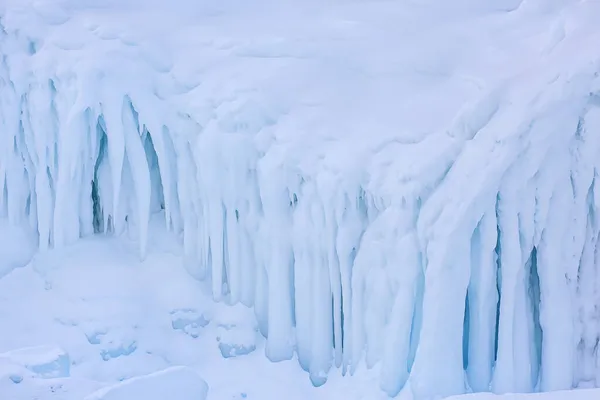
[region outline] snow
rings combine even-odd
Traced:
[[[587,400],[596,398],[600,394],[600,390],[596,389],[582,389],[575,391],[559,391],[542,393],[528,394],[511,394],[497,395],[489,393],[480,393],[454,396],[448,397],[447,400],[561,400],[565,399],[582,400]]]
[[[199,282],[186,272],[177,237],[165,231],[162,225],[165,216],[158,214],[151,221],[148,258],[138,261],[136,243],[123,238],[97,236],[83,239],[72,246],[36,254],[31,263],[15,270],[0,280],[0,314],[4,321],[0,338],[0,391],[3,400],[85,400],[113,396],[146,399],[120,390],[144,390],[152,385],[152,391],[162,399],[173,397],[182,400],[187,398],[172,390],[166,398],[156,387],[180,386],[202,399],[194,390],[203,392],[202,378],[208,385],[208,400],[233,399],[275,399],[284,397],[292,400],[344,398],[351,399],[382,399],[373,376],[367,372],[353,379],[336,374],[330,378],[332,384],[316,389],[295,360],[273,364],[264,356],[266,340],[260,335],[252,310],[240,304],[234,305],[213,302],[205,282]],[[52,365],[53,360],[69,359],[65,374],[36,373],[27,367]],[[25,302],[21,293],[28,293]],[[230,351],[225,359],[224,348]]]
[[[204,283],[196,281],[185,272],[176,239],[159,225],[158,215],[151,222],[149,254],[143,262],[137,261],[137,243],[105,237],[86,238],[66,249],[37,254],[31,264],[15,270],[0,280],[0,315],[12,324],[4,325],[0,339],[0,391],[3,399],[14,400],[113,400],[121,397],[148,400],[171,398],[184,399],[201,399],[208,384],[208,400],[247,399],[383,400],[388,398],[377,386],[377,374],[360,366],[355,376],[343,376],[333,371],[325,385],[315,389],[295,360],[273,364],[264,357],[264,340],[258,333],[251,310],[241,305],[231,306],[213,302]],[[600,389],[547,393],[523,396],[479,394],[453,397],[452,400],[592,400],[598,397]],[[65,377],[35,374],[21,365],[44,365],[67,355],[71,364]],[[222,343],[247,343],[252,336],[257,350],[245,355],[224,359],[220,349]],[[119,342],[124,343],[134,341],[138,344],[133,352],[104,360],[101,352],[108,342]],[[413,400],[410,391],[403,391],[398,398],[402,400]],[[195,330],[180,329],[195,324]],[[163,395],[164,388],[169,388],[169,395]],[[224,332],[238,332],[227,337]],[[21,293],[28,293],[24,302]]]
[[[208,387],[206,383],[192,370],[184,367],[174,367],[144,376],[132,378],[115,385],[100,390],[86,397],[85,400],[125,400],[137,398],[139,399],[158,400],[169,398],[175,398],[181,400],[205,400],[207,395]]]
[[[78,399],[101,387],[182,364],[196,370],[209,386],[209,396],[242,396],[224,389],[233,381],[259,399],[278,394],[250,384],[272,372],[295,390],[287,398],[409,396],[419,400],[478,391],[501,393],[551,391],[600,385],[597,254],[599,234],[600,86],[600,3],[592,0],[418,1],[335,0],[325,3],[314,1],[192,1],[6,0],[0,4],[0,310],[3,320],[0,353],[36,348],[35,360],[47,360],[45,349],[62,349],[70,359],[69,377],[62,369],[54,390]],[[55,383],[32,377],[2,382],[18,398],[35,397]],[[244,366],[246,374],[228,374],[222,365]],[[19,371],[22,363],[12,360],[6,370]]]
[[[52,378],[69,377],[70,363],[69,355],[65,353],[62,349],[50,346],[37,346],[35,347],[23,348],[0,354],[0,363],[7,365],[16,365],[27,369],[36,376],[43,378]],[[11,374],[11,381],[13,378],[14,374]]]
[[[14,269],[26,265],[32,257],[36,249],[35,233],[25,227],[14,227],[9,225],[6,219],[0,218],[0,243],[3,243],[0,247],[0,279]]]

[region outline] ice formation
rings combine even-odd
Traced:
[[[600,230],[600,74],[600,6],[597,1],[541,0],[506,1],[503,8],[476,1],[361,2],[339,0],[325,6],[291,1],[275,6],[260,2],[249,6],[235,2],[143,2],[45,1],[11,0],[0,6],[0,213],[14,224],[27,223],[38,232],[40,249],[63,246],[92,233],[129,234],[138,240],[140,256],[146,255],[149,214],[164,208],[166,227],[181,234],[189,273],[212,282],[213,299],[253,306],[262,335],[267,337],[266,356],[275,362],[296,356],[316,386],[324,383],[331,367],[352,373],[362,364],[381,369],[380,387],[393,397],[408,383],[418,398],[475,391],[524,392],[568,389],[585,381],[600,385],[597,247]]]

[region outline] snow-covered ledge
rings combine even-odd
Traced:
[[[28,223],[39,232],[39,248],[63,246],[91,233],[136,233],[144,257],[149,215],[164,207],[167,227],[181,233],[190,274],[211,280],[214,299],[253,305],[263,334],[268,337],[266,355],[275,362],[296,356],[318,386],[333,366],[352,372],[361,364],[380,367],[382,389],[395,396],[408,381],[418,398],[475,391],[514,392],[566,389],[585,381],[600,385],[598,256],[596,252],[600,230],[600,52],[600,4],[594,1],[542,0],[507,1],[504,9],[473,1],[362,2],[337,0],[324,6],[314,2],[169,1],[7,0],[0,7],[0,212],[14,224]]]

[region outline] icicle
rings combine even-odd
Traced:
[[[261,196],[266,227],[264,241],[261,245],[265,247],[262,251],[265,257],[265,267],[268,278],[268,337],[265,351],[268,358],[273,361],[279,361],[291,359],[293,355],[292,305],[293,285],[293,255],[289,231],[290,221],[289,196],[283,180],[278,177],[275,169],[271,170],[265,166],[260,170]]]
[[[343,353],[342,336],[342,325],[343,321],[342,316],[342,289],[341,282],[340,265],[335,242],[337,235],[337,229],[334,223],[333,211],[325,215],[325,220],[326,234],[328,245],[329,279],[331,286],[333,314],[334,356],[335,362],[335,366],[339,368],[342,363]]]
[[[80,173],[79,196],[79,211],[80,235],[87,236],[94,233],[94,207],[92,195],[92,187],[94,178],[95,166],[97,155],[96,145],[97,141],[96,123],[97,119],[93,116],[90,109],[86,109],[84,113],[86,125],[85,130],[86,134],[83,141],[81,154],[80,155],[83,165]]]
[[[309,225],[308,205],[312,199],[299,193],[300,197],[293,214],[293,220],[292,225],[293,229],[292,236],[295,266],[294,271],[295,316],[296,326],[296,349],[299,362],[303,369],[307,371],[310,369],[312,331],[311,304],[313,296],[312,274],[313,272],[312,266],[314,265],[308,248],[312,231]]]
[[[521,252],[519,241],[518,217],[516,211],[516,195],[507,191],[500,194],[497,206],[497,212],[499,232],[501,270],[500,275],[501,295],[499,313],[498,340],[498,352],[492,387],[495,393],[505,393],[517,390],[516,386],[514,341],[515,331],[515,307],[517,292],[520,287],[519,283],[525,279],[522,269]]]
[[[147,251],[148,235],[148,225],[150,216],[151,184],[150,174],[146,156],[143,145],[136,127],[131,103],[125,99],[122,104],[122,121],[123,127],[122,131],[124,135],[125,141],[126,152],[132,174],[136,197],[137,222],[139,225],[139,246],[140,258],[144,259]]]
[[[119,214],[120,205],[119,200],[121,196],[121,184],[123,164],[125,155],[125,135],[123,129],[122,111],[123,103],[123,99],[112,95],[106,94],[104,100],[101,105],[103,116],[101,120],[105,125],[104,130],[108,139],[107,143],[108,147],[108,157],[110,164],[110,168],[112,187],[111,191],[113,196],[112,202],[112,221],[114,230],[116,234],[120,234],[123,230],[124,224],[124,216]]]
[[[568,272],[566,266],[567,262],[562,246],[567,243],[566,232],[570,232],[568,218],[571,214],[571,204],[572,200],[568,191],[569,179],[565,174],[553,177],[563,184],[555,187],[550,204],[551,209],[546,227],[539,246],[538,258],[541,293],[540,321],[544,336],[542,344],[541,389],[545,391],[567,389],[571,389],[574,369],[573,360],[573,345],[574,325],[573,316],[571,312],[573,300],[570,293]]]
[[[484,215],[473,236],[471,246],[471,278],[468,290],[470,331],[469,332],[468,362],[467,375],[470,387],[476,392],[488,390],[491,382],[495,353],[496,314],[498,298],[496,283],[496,257],[495,250],[497,239],[496,212],[493,208]]]
[[[165,222],[167,230],[173,229],[177,232],[179,228],[178,220],[173,215],[174,206],[172,202],[176,201],[176,188],[174,180],[176,180],[173,170],[173,163],[176,156],[171,145],[166,143],[171,140],[168,137],[170,133],[166,127],[151,125],[149,127],[153,145],[157,156],[164,201],[165,218]]]
[[[470,236],[465,240],[465,232],[457,232],[455,236],[442,238],[443,243],[428,243],[426,253],[427,258],[422,316],[421,334],[414,364],[411,374],[411,386],[416,396],[425,397],[439,394],[450,395],[465,392],[463,364],[463,326],[465,311],[465,302],[470,275]],[[451,280],[454,285],[446,285]]]
[[[333,336],[332,295],[329,269],[331,262],[328,258],[325,219],[323,208],[319,201],[309,201],[309,219],[314,227],[309,250],[312,254],[312,264],[311,285],[313,289],[310,299],[311,305],[311,353],[309,370],[312,383],[316,386],[324,385],[332,362],[332,340]],[[319,196],[315,190],[314,197]]]
[[[255,291],[256,295],[254,305],[254,310],[261,334],[268,339],[269,335],[269,327],[270,325],[268,308],[269,302],[269,281],[267,273],[263,263],[267,256],[265,253],[265,248],[257,248],[255,256],[256,268],[256,279],[255,277],[256,286]],[[258,231],[258,232],[260,238],[266,238],[266,233]]]
[[[225,268],[224,261],[224,240],[225,228],[224,223],[225,215],[222,203],[212,195],[208,202],[208,208],[209,212],[205,214],[208,220],[210,244],[210,249],[212,272],[211,270],[213,300],[220,301],[223,294],[223,285],[226,281],[223,273]]]
[[[226,257],[227,280],[230,296],[230,301],[234,304],[240,301],[243,282],[241,280],[241,262],[240,258],[244,255],[241,253],[240,242],[240,230],[236,215],[237,210],[235,206],[231,203],[224,208],[228,210],[225,215],[226,239],[226,251],[224,252]]]
[[[90,134],[87,130],[89,126],[83,114],[71,114],[67,120],[62,122],[59,131],[59,143],[60,152],[58,172],[58,177],[55,188],[56,197],[54,215],[54,246],[62,246],[72,243],[80,237],[79,214],[79,190],[81,183],[81,158],[80,149],[86,135]]]
[[[344,373],[351,362],[353,354],[352,349],[352,322],[353,318],[352,273],[352,268],[361,237],[364,230],[364,224],[367,217],[366,210],[361,209],[361,203],[358,197],[350,199],[346,193],[343,198],[343,203],[338,206],[338,214],[336,218],[338,227],[336,242],[336,246],[340,267],[343,307],[342,305],[343,319],[342,329],[343,333],[343,355],[344,359],[343,363]]]
[[[382,367],[381,388],[391,397],[396,396],[404,386],[409,376],[411,356],[410,352],[412,321],[417,299],[417,282],[421,264],[419,247],[415,232],[411,232],[398,239],[395,250],[389,250],[390,254],[394,256],[393,265],[397,262],[396,267],[400,272],[397,278],[398,286],[394,289],[395,297],[384,341],[385,348],[382,359]]]

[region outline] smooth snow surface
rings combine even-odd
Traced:
[[[600,2],[593,0],[327,1],[196,1],[6,0],[0,4],[0,214],[10,225],[37,232],[39,249],[59,261],[80,237],[103,233],[134,240],[142,260],[152,251],[150,216],[163,209],[164,224],[183,244],[184,266],[191,275],[208,284],[213,300],[253,307],[257,331],[267,338],[263,351],[271,361],[297,360],[315,386],[333,387],[332,378],[348,373],[368,378],[377,373],[377,385],[391,397],[406,387],[417,398],[492,390],[497,393],[544,391],[600,385],[598,243],[600,231]],[[25,251],[0,271],[8,290],[35,277],[48,292],[74,286],[75,299],[87,298],[90,288],[77,283],[116,277],[98,292],[101,315],[112,327],[108,333],[91,317],[83,326],[89,344],[102,346],[87,365],[96,375],[141,349],[136,328],[127,328],[131,320],[157,312],[159,292],[168,291],[169,279],[145,280],[128,252],[119,265],[131,279],[108,274],[99,256],[47,279],[51,266],[35,263],[19,270],[31,254]],[[200,302],[191,295],[184,308],[167,307],[183,335],[195,335],[205,321],[190,304]],[[236,359],[258,347],[245,335],[218,348],[220,356]],[[56,314],[86,308],[89,303],[69,300],[67,310],[57,307],[30,320],[49,319],[71,327],[71,319]],[[73,357],[66,343],[31,343],[34,337],[7,335],[4,351],[37,345],[60,345]],[[130,377],[182,363],[169,358],[134,365]],[[5,305],[12,325],[28,326],[21,313]],[[30,299],[31,286],[23,286],[19,295]],[[182,344],[183,355],[201,357]],[[122,289],[133,283],[145,291]]]
[[[190,369],[182,367],[174,367],[144,376],[132,378],[115,385],[100,390],[86,397],[85,400],[129,400],[133,399],[156,400],[170,399],[185,400],[205,400],[207,395],[208,387],[206,383],[199,377],[197,373]]]
[[[84,239],[67,248],[36,255],[29,265],[15,270],[0,280],[0,315],[3,321],[0,336],[0,400],[115,400],[125,396],[127,400],[201,400],[205,387],[201,379],[208,384],[208,400],[338,400],[382,400],[388,397],[378,390],[376,378],[368,370],[349,378],[333,372],[327,385],[315,389],[295,360],[274,364],[264,357],[264,338],[260,335],[252,310],[242,305],[230,306],[215,302],[206,293],[207,286],[185,272],[176,236],[164,233],[160,220],[154,217],[149,242],[151,251],[144,262],[138,262],[134,244],[129,241],[98,237]],[[225,348],[246,350],[243,355],[231,354],[225,359],[221,349]],[[148,397],[149,388],[155,397]],[[180,387],[183,393],[173,390]]]
[[[22,226],[17,227],[9,225],[6,219],[0,217],[0,279],[15,268],[21,267],[27,264],[32,257],[36,249],[36,244],[35,233],[28,229]]]
[[[453,396],[446,398],[449,400],[591,400],[599,398],[600,394],[600,389],[581,389],[583,390],[571,391],[559,391],[542,393],[528,394],[511,394],[497,395],[489,393],[479,393],[464,395]]]

